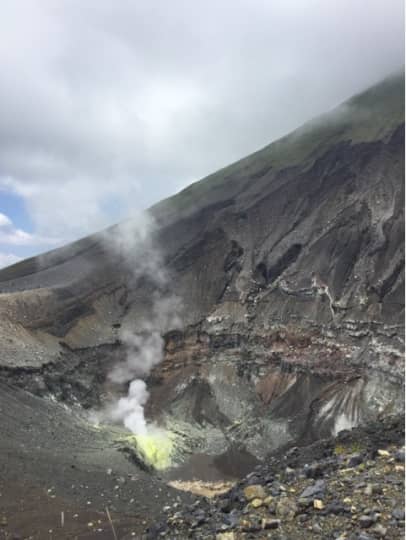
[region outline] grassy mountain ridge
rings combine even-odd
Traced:
[[[161,214],[171,210],[178,212],[197,205],[200,207],[227,195],[231,196],[240,189],[240,181],[250,176],[254,178],[270,168],[279,169],[297,166],[308,167],[332,145],[348,140],[354,143],[367,142],[384,138],[403,122],[405,113],[404,98],[405,90],[403,72],[387,78],[381,82],[354,96],[334,109],[305,124],[289,134],[273,142],[254,153],[192,184],[177,194],[158,203],[152,207],[154,213]]]

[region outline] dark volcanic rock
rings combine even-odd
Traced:
[[[322,496],[324,493],[326,485],[324,481],[322,480],[317,480],[313,485],[309,486],[300,494],[300,498],[306,499],[307,498],[313,498],[317,496]]]
[[[351,433],[351,442],[344,445],[337,439],[324,440],[309,447],[298,448],[294,453],[298,462],[305,461],[309,453],[315,454],[316,444],[322,447],[326,456],[317,460],[321,468],[329,471],[325,478],[312,483],[304,476],[288,476],[274,497],[269,497],[265,488],[263,504],[256,506],[246,505],[246,501],[230,497],[231,515],[243,515],[231,523],[230,536],[219,536],[220,540],[232,538],[242,540],[256,537],[251,535],[262,530],[277,529],[284,538],[295,538],[313,539],[314,537],[348,539],[386,538],[394,540],[402,537],[404,530],[403,512],[404,496],[404,472],[393,458],[398,450],[398,445],[381,445],[383,437],[393,431],[391,440],[399,435],[398,444],[403,444],[403,434],[398,432],[401,419],[383,422],[378,447],[373,434],[375,429],[373,425],[355,429]],[[222,510],[227,494],[211,501],[211,515],[191,538],[210,538],[210,531]],[[276,483],[285,473],[283,460],[273,456],[268,462],[256,468],[255,475],[257,480],[272,475]],[[355,468],[347,467],[355,447],[362,448],[365,459]],[[372,476],[381,492],[377,501],[374,493],[365,494],[363,487]],[[249,475],[230,491],[254,489],[249,482],[253,476]],[[304,490],[309,497],[304,508],[301,503]],[[170,538],[174,530],[170,525],[166,533]],[[275,511],[279,519],[270,516]]]

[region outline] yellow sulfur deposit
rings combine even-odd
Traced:
[[[171,456],[173,449],[173,442],[171,437],[167,432],[159,430],[151,430],[150,432],[144,435],[134,435],[129,438],[136,447],[139,453],[146,463],[152,466],[156,469],[161,470],[167,468],[171,465]]]

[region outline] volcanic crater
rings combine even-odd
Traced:
[[[157,280],[158,267],[146,265],[134,273],[132,254],[111,252],[104,232],[0,271],[0,396],[2,444],[2,490],[10,489],[20,497],[30,489],[56,495],[50,504],[60,500],[73,511],[97,512],[106,506],[122,517],[123,530],[143,530],[165,504],[189,501],[195,496],[168,486],[173,481],[235,482],[280,448],[304,445],[403,410],[404,158],[403,85],[401,77],[393,77],[351,100],[330,117],[325,117],[197,183],[147,211],[154,224],[147,243],[160,253],[159,263],[166,270],[165,282]],[[143,377],[150,395],[145,408],[147,423],[159,426],[170,444],[164,468],[159,463],[163,443],[160,438],[147,453],[122,425],[94,424],[91,413],[127,393],[128,385],[109,381],[111,370],[125,361],[129,346],[123,342],[123,327],[137,335],[145,332],[143,321],[151,319],[153,299],[180,298],[179,324],[175,327],[161,326],[162,360]],[[121,237],[121,224],[107,231],[110,237]],[[137,219],[125,229],[137,230]]]

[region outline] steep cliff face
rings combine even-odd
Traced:
[[[285,442],[311,440],[402,409],[404,286],[404,88],[402,77],[394,77],[358,96],[327,115],[150,209],[156,223],[153,240],[163,255],[162,262],[171,277],[164,289],[182,299],[182,328],[164,328],[165,360],[153,370],[148,381],[151,393],[147,414],[176,434],[176,459],[187,474],[198,474],[203,467],[206,474],[234,475],[232,463],[242,461],[249,466]],[[109,250],[102,235],[95,235],[53,252],[0,271],[0,314],[1,371],[8,380],[39,395],[51,395],[68,403],[78,402],[87,407],[99,404],[111,390],[105,376],[112,365],[125,357],[119,333],[123,325],[135,330],[149,313],[156,280],[146,272],[134,280],[128,266]]]

